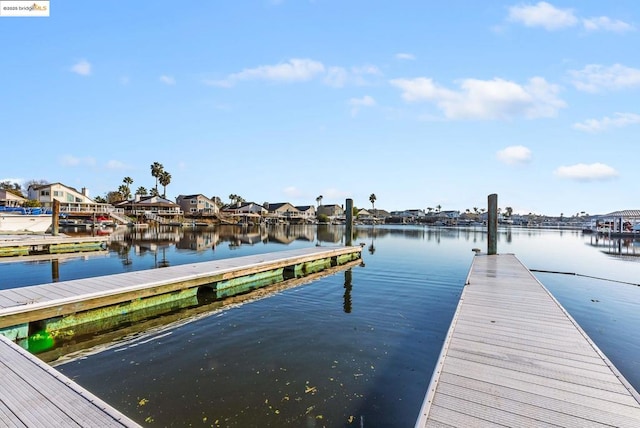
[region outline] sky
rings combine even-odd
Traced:
[[[461,211],[486,207],[488,194],[498,193],[498,207],[511,207],[513,212],[571,216],[578,213],[603,214],[622,209],[639,209],[640,159],[634,152],[640,148],[640,4],[637,0],[596,0],[543,2],[495,1],[258,0],[183,2],[97,2],[53,0],[49,17],[0,17],[0,148],[0,181],[46,180],[89,190],[90,196],[104,196],[132,177],[131,189],[155,187],[150,165],[158,161],[171,175],[166,197],[198,193],[228,201],[231,193],[250,201],[310,205],[321,195],[323,204],[342,204],[350,197],[358,207],[370,207],[369,194],[376,194],[375,208],[391,210],[436,208]]]

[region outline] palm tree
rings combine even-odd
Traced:
[[[140,186],[136,191],[135,193],[136,195],[145,196],[149,193],[148,192],[146,188],[142,186]]]
[[[128,187],[124,184],[123,184],[119,186],[118,191],[122,199],[120,200],[126,200],[130,198],[130,191]]]
[[[375,202],[377,199],[376,195],[373,193],[369,196],[369,200],[372,204],[372,211],[375,210],[375,205],[374,207]]]
[[[240,196],[236,194],[230,194],[229,197],[229,199],[232,205],[236,205],[240,203],[245,202],[245,199]]]
[[[438,212],[438,214],[441,210],[441,206],[440,204],[436,206],[436,212]]]
[[[508,217],[511,217],[513,210],[513,208],[509,206],[505,208],[506,213]]]
[[[321,205],[323,197],[324,196],[320,195],[316,198],[317,205],[318,203],[318,209],[320,205]]]
[[[166,198],[166,188],[170,183],[172,178],[170,173],[166,171],[162,171],[162,172],[159,177],[159,181],[160,183],[163,187],[163,198]]]
[[[133,180],[131,177],[127,176],[128,177],[124,177],[123,181],[124,185],[126,188],[126,194],[125,199],[129,199],[131,193],[130,190],[130,186],[133,182]]]
[[[155,191],[156,196],[158,193],[158,180],[164,169],[163,165],[158,162],[154,162],[151,166],[151,175],[156,178]]]

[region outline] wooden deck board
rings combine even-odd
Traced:
[[[13,426],[41,427],[45,428],[53,426],[78,427],[98,426],[103,427],[138,427],[139,425],[47,365],[4,337],[0,336],[0,394],[1,412],[6,414],[8,419],[14,421]]]
[[[513,255],[475,256],[469,276],[416,424],[417,428],[446,425],[457,426],[609,426],[640,427],[640,399],[638,394],[557,301]]]
[[[53,308],[65,304],[81,303],[87,305],[82,309],[91,309],[91,300],[97,301],[103,299],[126,301],[139,292],[153,293],[157,287],[165,287],[165,293],[186,288],[180,283],[186,283],[203,285],[219,279],[232,279],[237,277],[336,256],[361,252],[361,246],[352,247],[315,247],[269,253],[175,266],[158,269],[123,273],[100,277],[81,279],[31,286],[8,290],[0,290],[0,324],[6,316],[6,323],[1,325],[12,325],[17,315],[46,308]],[[33,319],[25,318],[27,323]]]

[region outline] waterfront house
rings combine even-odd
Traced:
[[[296,206],[295,208],[298,210],[301,217],[303,221],[308,223],[311,222],[315,222],[316,216],[316,209],[314,205],[307,205],[303,206]]]
[[[344,209],[342,206],[335,204],[329,205],[320,205],[318,208],[318,216],[323,214],[327,216],[332,219],[344,218]]]
[[[196,216],[200,217],[213,216],[217,216],[219,212],[219,208],[213,200],[201,194],[195,194],[191,195],[180,195],[176,198],[176,202],[182,211],[187,216]]]
[[[123,210],[126,215],[137,218],[143,216],[149,218],[157,216],[167,219],[182,216],[183,212],[179,205],[167,199],[160,196],[147,196],[135,195],[134,199],[120,202],[115,204],[115,207]]]
[[[298,217],[299,213],[298,209],[290,203],[286,202],[280,203],[269,203],[264,206],[268,211],[268,216],[272,218],[286,219],[288,220],[293,218]]]
[[[19,207],[24,205],[27,201],[27,199],[14,193],[9,190],[4,189],[0,189],[0,206],[11,207]]]
[[[268,210],[261,205],[253,202],[244,202],[233,205],[228,205],[222,208],[222,212],[227,214],[236,215],[244,215],[253,214],[261,216],[264,216],[268,214]]]
[[[113,205],[98,203],[89,197],[88,190],[84,187],[79,191],[72,187],[57,182],[37,185],[30,185],[28,189],[28,199],[38,201],[42,207],[52,209],[54,200],[58,200],[60,207],[60,212],[68,214],[81,216],[86,215],[109,213],[113,211]]]

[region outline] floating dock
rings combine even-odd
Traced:
[[[138,427],[141,426],[109,405],[6,338],[0,335],[0,378],[0,426],[15,427]]]
[[[317,272],[361,258],[362,246],[344,247],[317,247],[277,252],[169,267],[10,289],[0,291],[0,334],[29,347],[27,339],[44,333],[55,336],[56,331],[67,329],[81,330],[83,325],[96,325],[96,320],[107,320],[116,316],[190,298],[194,298],[202,287],[219,298],[242,293],[267,285]]]
[[[640,427],[640,396],[560,304],[514,255],[479,255],[474,258],[468,278],[429,386],[415,428],[432,427],[539,426],[597,426]]]
[[[85,236],[80,237],[43,235],[24,234],[22,235],[0,235],[0,257],[7,257],[24,256],[44,254],[51,254],[70,253],[105,250],[108,237],[104,236],[89,237]]]

